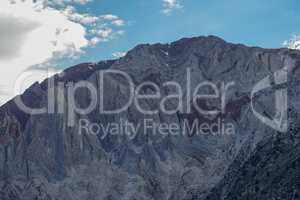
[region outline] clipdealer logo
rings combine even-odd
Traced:
[[[220,113],[224,114],[226,111],[226,92],[236,84],[234,82],[226,83],[222,83],[220,87],[216,84],[207,81],[198,84],[195,88],[190,86],[191,80],[191,69],[188,67],[186,81],[187,85],[184,89],[180,84],[175,81],[163,82],[163,86],[176,88],[177,93],[164,97],[161,95],[160,88],[157,84],[148,81],[144,82],[137,86],[133,83],[132,78],[125,72],[117,70],[100,70],[97,74],[99,81],[100,91],[90,81],[81,81],[74,83],[55,82],[53,77],[48,79],[48,91],[47,98],[48,107],[40,108],[30,108],[22,101],[21,96],[16,96],[15,101],[16,105],[24,112],[32,115],[36,114],[55,113],[62,113],[66,112],[65,107],[66,103],[68,107],[68,126],[74,126],[76,119],[75,114],[86,115],[95,110],[98,105],[101,105],[99,110],[101,114],[117,114],[126,111],[129,106],[133,103],[140,112],[147,115],[156,114],[159,110],[146,110],[140,106],[139,100],[148,98],[160,100],[160,105],[158,109],[162,112],[168,114],[175,114],[179,111],[183,113],[190,113],[193,105],[199,113],[205,116],[210,115],[216,115]],[[288,96],[286,88],[288,71],[284,68],[266,77],[255,84],[251,92],[251,100],[250,102],[252,111],[256,118],[269,127],[280,132],[286,132],[288,128],[287,111],[287,100]],[[113,110],[105,110],[103,93],[105,84],[104,79],[105,74],[108,74],[121,77],[129,83],[127,85],[129,97],[128,102],[120,108]],[[264,89],[273,88],[275,92],[275,115],[273,119],[260,113],[255,107],[256,98]],[[89,105],[85,108],[79,108],[76,102],[75,94],[79,88],[84,88],[89,91],[90,99]],[[221,100],[220,110],[203,110],[197,103],[197,99],[208,100],[217,99]],[[166,109],[166,102],[172,98],[178,98],[178,106],[173,110]],[[27,74],[22,74],[16,82],[15,92],[21,86],[23,82],[33,75]],[[143,94],[142,96],[140,92],[145,86],[154,88],[158,93],[153,94]],[[209,87],[213,92],[213,94],[199,94],[200,88]],[[192,101],[183,102],[183,95],[188,95],[187,99],[191,99]],[[62,73],[57,76],[65,75]]]

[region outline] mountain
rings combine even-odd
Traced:
[[[299,169],[299,109],[298,102],[300,92],[299,83],[300,51],[287,49],[266,49],[229,43],[215,36],[207,37],[185,38],[169,44],[145,44],[137,46],[120,59],[95,63],[86,63],[75,66],[40,83],[35,83],[22,94],[1,107],[0,165],[0,199],[9,200],[45,199],[50,200],[105,200],[120,199],[159,200],[288,199],[295,200],[300,198]],[[283,133],[262,122],[253,111],[252,106],[270,121],[276,114],[274,96],[276,91],[286,89],[288,94],[287,109],[288,130]],[[177,125],[179,134],[160,134],[150,129],[139,129],[135,132],[131,126],[128,132],[121,134],[121,130],[111,129],[108,135],[105,128],[125,121],[137,127],[149,120],[156,125]],[[127,73],[135,86],[140,86],[140,95],[152,95],[152,98],[140,98],[138,106],[134,103],[122,112],[111,114],[101,112],[101,108],[108,110],[118,109],[129,101],[131,89],[129,81],[117,72]],[[182,87],[180,98],[168,98],[164,103],[166,110],[175,110],[181,100],[191,112],[180,109],[170,114],[162,110],[160,106],[163,98],[178,92],[177,86],[166,87],[167,83],[172,81]],[[51,112],[51,106],[46,113],[37,114],[25,112],[15,103],[18,98],[27,106],[33,108],[43,108],[55,104],[55,112]],[[253,99],[251,94],[256,85],[267,77],[271,77],[269,87],[261,91]],[[223,94],[216,98],[211,96],[193,101],[193,91],[197,91],[203,82],[201,93],[208,94],[218,91]],[[288,81],[282,86],[276,86],[278,72],[288,72]],[[207,125],[202,132],[191,130],[185,134],[187,129],[196,121]],[[71,95],[75,84],[96,88],[95,93],[83,87],[79,88]],[[220,110],[224,108],[224,112],[202,114],[200,107],[205,110]],[[93,105],[92,111],[84,113],[74,108],[86,108]],[[83,122],[91,124],[90,130],[82,128]],[[152,114],[141,112],[141,109],[158,111]],[[108,71],[112,72],[100,80],[99,75]],[[159,89],[161,98],[156,98],[154,94]],[[231,86],[222,91],[222,84]],[[142,87],[142,83],[151,83]],[[96,135],[93,130],[98,128]],[[97,99],[94,105],[93,99]]]

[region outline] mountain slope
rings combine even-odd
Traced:
[[[300,63],[300,52],[295,50],[281,49],[266,49],[228,43],[214,36],[207,37],[187,38],[169,44],[139,45],[118,60],[76,66],[48,80],[54,80],[55,85],[48,88],[47,81],[32,86],[21,96],[26,105],[40,108],[48,105],[47,91],[54,88],[55,94],[60,97],[55,99],[55,104],[65,112],[46,114],[25,114],[11,101],[0,108],[0,114],[3,130],[7,130],[7,121],[19,128],[1,136],[0,168],[1,178],[1,199],[8,199],[109,199],[173,199],[237,199],[248,190],[252,191],[253,173],[249,169],[256,157],[263,157],[262,161],[255,161],[255,174],[263,178],[266,165],[265,160],[273,159],[275,164],[288,155],[293,155],[293,159],[283,166],[297,165],[293,172],[298,173],[297,163],[293,164],[297,158],[297,142],[293,142],[294,148],[285,148],[279,158],[273,152],[276,147],[272,146],[272,138],[277,138],[278,133],[258,120],[251,111],[251,92],[256,83],[265,78],[286,67],[292,72],[289,95],[289,106],[296,114],[289,117],[289,122],[295,122],[295,130],[299,127],[296,116],[299,111],[297,83]],[[190,113],[178,112],[169,115],[161,111],[152,115],[141,113],[135,105],[130,105],[128,109],[118,114],[104,114],[100,112],[99,102],[94,110],[87,114],[70,115],[70,98],[67,94],[68,83],[77,83],[85,79],[98,90],[97,99],[103,98],[104,109],[113,109],[125,104],[129,97],[130,85],[121,77],[115,74],[108,75],[99,83],[99,72],[106,69],[119,70],[128,73],[136,86],[147,81],[157,84],[163,97],[174,93],[174,88],[167,88],[163,85],[168,81],[176,81],[183,89],[183,102],[192,102],[186,86],[190,80],[191,89],[195,90],[199,83],[208,81],[218,85],[234,82],[234,86],[226,94],[226,112],[221,115],[213,116],[202,115],[193,105]],[[154,134],[149,130],[142,130],[133,138],[123,134],[110,134],[103,138],[103,129],[98,135],[79,132],[81,118],[104,126],[126,120],[137,126],[143,123],[145,119],[150,119],[159,124],[178,124],[182,133],[183,122],[193,123],[196,119],[202,123],[213,124],[220,119],[225,123],[232,123],[235,128],[235,134],[199,134],[192,132],[188,135],[164,135]],[[278,89],[275,87],[263,92],[257,99],[259,111],[273,117],[274,100],[268,96]],[[89,91],[80,88],[75,95],[76,104],[83,108],[91,102]],[[147,110],[159,107],[159,99],[142,99],[140,104]],[[258,199],[264,198],[281,197],[281,194],[271,194],[272,183],[263,194],[258,190]],[[205,102],[200,101],[196,103],[207,109],[220,108],[220,102],[213,101]],[[167,109],[175,109],[178,101],[170,98],[166,103]],[[153,94],[153,87],[142,89],[143,94]],[[292,134],[290,130],[283,138],[288,138]],[[63,94],[57,89],[63,85]],[[190,69],[191,77],[187,80],[187,74]],[[289,179],[290,173],[281,175]],[[245,174],[239,171],[246,170]],[[235,189],[238,184],[241,188]]]

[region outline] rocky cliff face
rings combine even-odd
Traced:
[[[57,75],[41,83],[32,85],[21,97],[26,105],[36,108],[46,107],[50,101],[47,97],[49,90],[54,90],[56,108],[64,112],[38,114],[28,114],[20,110],[13,100],[0,108],[1,121],[0,170],[0,199],[63,199],[67,200],[114,199],[151,199],[155,200],[214,199],[299,199],[299,124],[298,87],[300,60],[300,51],[284,49],[265,49],[228,43],[217,37],[210,36],[184,39],[168,44],[140,45],[128,52],[126,56],[118,60],[82,64],[66,70],[63,74]],[[123,112],[116,114],[104,114],[100,112],[100,100],[91,113],[70,115],[70,97],[67,93],[69,84],[86,80],[97,89],[97,99],[102,99],[104,109],[115,109],[126,103],[129,98],[130,88],[128,82],[118,75],[114,74],[108,75],[99,83],[99,72],[107,69],[127,72],[136,86],[146,82],[155,83],[160,90],[162,98],[174,93],[176,87],[165,87],[164,83],[175,80],[182,88],[182,102],[193,102],[193,97],[185,86],[189,84],[194,91],[198,84],[206,81],[219,86],[224,83],[234,82],[234,86],[226,91],[225,113],[210,115],[202,115],[193,103],[190,111],[167,114],[160,110],[154,114],[141,113],[136,105],[132,104]],[[285,133],[280,133],[260,121],[253,113],[251,107],[251,92],[256,84],[269,75],[274,81],[274,73],[283,70],[288,71],[288,114],[289,130]],[[137,135],[111,134],[106,135],[103,129],[96,134],[81,131],[80,123],[83,119],[91,123],[100,124],[104,127],[126,120],[136,126],[150,119],[154,124],[177,124],[181,133],[185,132],[185,123],[192,124],[195,120],[211,125],[221,120],[222,124],[233,124],[234,132],[230,134],[213,134],[214,130],[206,130],[204,135],[192,130],[187,135],[155,134],[149,129],[139,130]],[[257,110],[271,119],[274,115],[274,100],[272,96],[277,89],[272,81],[271,85],[252,100]],[[75,96],[76,105],[83,108],[88,106],[91,101],[90,92],[84,89],[79,89]],[[161,99],[140,99],[140,106],[146,110],[152,110],[159,107]],[[197,101],[196,104],[206,109],[220,109],[220,100]],[[179,99],[172,98],[165,102],[166,109],[175,109]],[[142,88],[142,94],[152,94],[155,88],[147,86]],[[49,88],[48,81],[54,81],[53,85]],[[206,95],[210,91],[207,87],[204,91]],[[190,77],[186,78],[189,71]]]

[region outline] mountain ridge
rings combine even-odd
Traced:
[[[126,71],[137,85],[146,81],[156,83],[160,88],[166,81],[176,81],[183,87],[186,83],[186,69],[191,69],[191,86],[194,90],[199,82],[208,81],[216,83],[235,81],[235,88],[228,95],[228,113],[221,117],[224,122],[233,123],[236,128],[236,135],[192,135],[187,137],[177,136],[157,136],[143,132],[132,139],[117,135],[110,135],[103,139],[98,135],[78,134],[80,119],[86,119],[92,123],[106,125],[126,119],[136,125],[149,117],[139,112],[135,106],[131,106],[124,112],[111,116],[99,113],[98,109],[86,115],[75,114],[75,127],[68,126],[69,116],[65,113],[32,115],[21,112],[12,100],[0,108],[1,123],[8,114],[11,123],[20,126],[19,137],[1,145],[0,160],[4,164],[0,169],[1,179],[0,183],[2,199],[64,199],[68,200],[85,199],[147,199],[159,200],[168,199],[172,200],[217,199],[240,199],[240,191],[233,190],[230,184],[238,185],[243,178],[237,178],[226,184],[227,177],[232,173],[242,177],[236,170],[249,168],[247,162],[258,154],[257,149],[261,143],[269,143],[270,138],[276,138],[278,133],[259,121],[250,111],[250,102],[242,99],[249,96],[254,85],[262,79],[283,68],[289,63],[293,63],[293,73],[289,77],[289,105],[296,114],[289,118],[295,129],[282,136],[285,141],[292,134],[298,135],[297,127],[299,127],[297,114],[299,110],[296,103],[299,96],[297,87],[300,62],[300,51],[285,49],[266,49],[229,43],[215,36],[185,38],[169,44],[138,45],[120,59],[93,63],[80,64],[65,70],[63,74],[53,76],[55,89],[58,83],[75,83],[84,80],[89,82],[99,90],[97,71],[108,69]],[[103,93],[105,97],[103,104],[107,108],[115,108],[125,102],[128,95],[129,88],[119,76],[111,75],[104,79]],[[183,120],[190,122],[197,120],[211,124],[215,122],[215,118],[203,116],[193,107],[192,112],[186,115],[182,113],[167,115],[161,112],[150,117],[157,123],[173,123],[181,125]],[[39,84],[34,84],[21,95],[26,105],[40,108],[47,105],[47,79]],[[274,103],[266,97],[270,92],[274,92],[277,88],[272,88],[259,98],[265,105],[259,109],[268,113],[272,110]],[[75,98],[79,105],[88,105],[89,101],[87,90],[80,90]],[[142,105],[148,108],[157,108],[158,101],[142,101]],[[166,103],[169,108],[174,108],[176,101],[171,101]],[[173,90],[162,90],[163,97],[169,95]],[[70,109],[69,105],[56,102],[66,110]],[[284,190],[281,194],[274,194],[274,199],[286,195]],[[213,103],[207,104],[199,101],[202,106],[217,106]],[[297,145],[299,140],[293,139],[293,145]],[[268,197],[273,197],[271,192],[267,192]],[[299,189],[294,183],[296,194]],[[272,147],[270,151],[266,146],[266,152],[272,152]],[[59,191],[63,192],[62,196],[57,195]],[[184,101],[190,101],[185,95]],[[66,95],[62,102],[68,100]],[[242,166],[234,164],[243,162]],[[257,199],[261,198],[258,192]],[[145,94],[150,94],[146,89]]]

